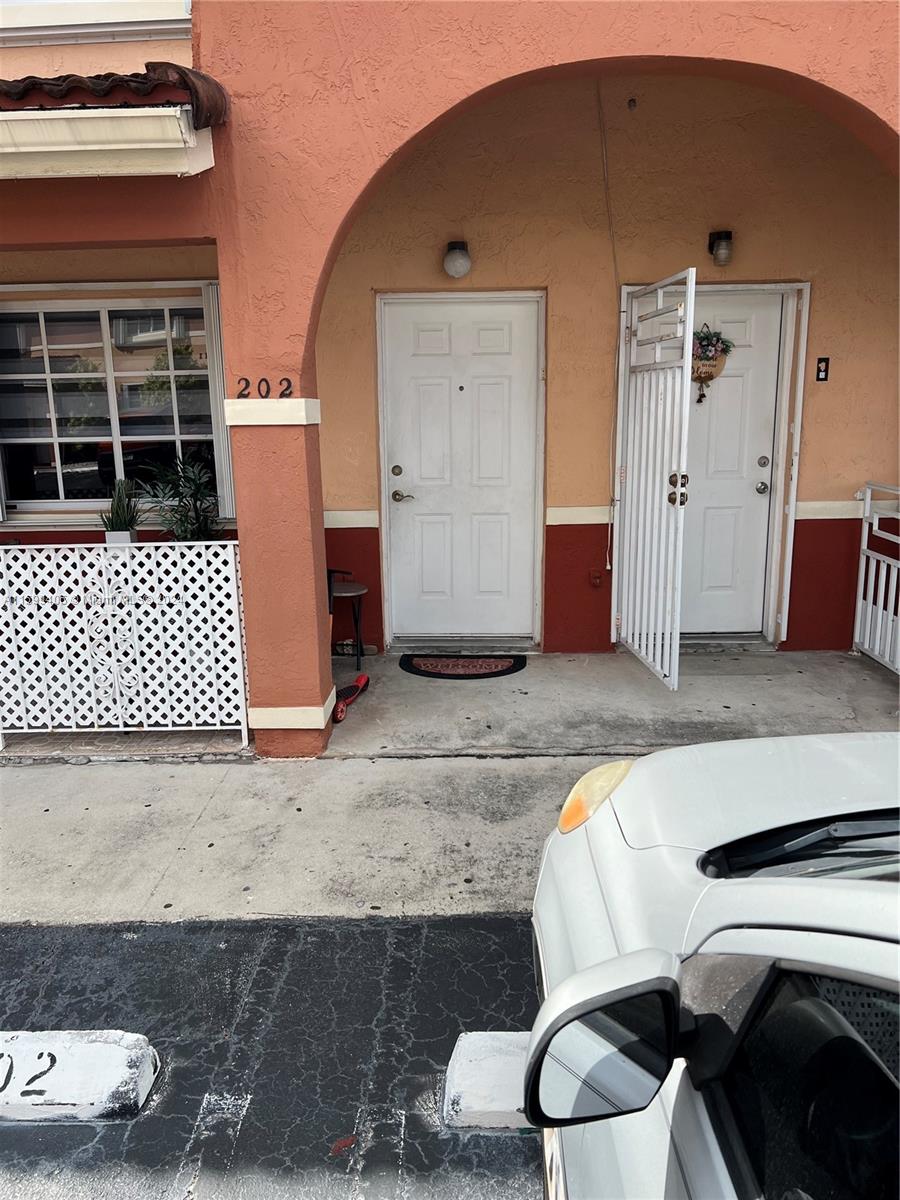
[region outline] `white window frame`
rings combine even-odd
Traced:
[[[209,385],[212,434],[188,435],[188,440],[209,441],[213,445],[220,519],[231,520],[235,514],[229,437],[224,417],[224,375],[219,304],[218,282],[193,280],[166,283],[135,281],[129,283],[33,285],[24,284],[0,289],[0,312],[38,312],[43,336],[43,313],[174,308],[203,308],[207,345],[207,372]],[[69,528],[80,522],[94,528],[100,513],[108,509],[108,501],[76,499],[13,501],[3,496],[3,479],[0,471],[0,522],[5,524],[52,525],[59,521]],[[122,473],[122,439],[119,431],[115,381],[124,374],[113,370],[108,318],[103,324],[105,380],[111,417],[111,429],[108,438],[88,438],[81,441],[112,440],[118,478]],[[51,442],[55,445],[80,439],[57,437],[51,404],[51,434],[47,437],[1,439],[3,444],[30,444]],[[97,291],[97,298],[56,299],[53,292],[64,291]],[[166,442],[181,437],[175,415],[175,433],[144,435],[139,440]],[[140,292],[154,291],[153,297],[128,298],[128,289]],[[45,370],[31,378],[47,378],[49,362],[45,355]],[[189,295],[177,292],[188,287],[198,289],[199,294]],[[14,381],[16,375],[0,375],[1,381]],[[46,293],[47,298],[34,299],[34,292]],[[171,369],[169,374],[176,379],[181,369]],[[16,292],[28,293],[28,298],[16,299]]]

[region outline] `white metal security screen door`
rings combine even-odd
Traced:
[[[673,690],[678,686],[683,520],[688,494],[687,457],[695,278],[694,267],[681,273],[627,294],[620,350],[620,379],[614,521],[613,639],[621,642]],[[665,294],[668,289],[680,289],[675,299]]]

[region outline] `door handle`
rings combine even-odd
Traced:
[[[395,490],[391,493],[391,497],[394,502],[401,502],[404,500],[416,498],[411,494],[404,493],[400,490]]]
[[[769,490],[769,484],[763,481],[759,481],[756,485],[755,489],[758,494],[763,495],[767,494]]]

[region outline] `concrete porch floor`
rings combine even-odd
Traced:
[[[364,659],[362,669],[372,677],[368,691],[350,708],[345,722],[335,727],[326,758],[560,756],[641,753],[673,745],[734,738],[898,728],[898,685],[896,677],[869,658],[841,653],[787,653],[732,651],[682,653],[680,690],[672,693],[628,652],[599,655],[531,655],[520,673],[487,680],[446,680],[417,677],[401,671],[395,654]],[[333,664],[338,688],[356,676],[355,665],[338,658]]]

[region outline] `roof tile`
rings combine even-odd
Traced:
[[[52,108],[72,105],[111,107],[137,103],[148,97],[152,104],[191,104],[194,126],[199,129],[224,123],[228,112],[228,96],[221,84],[206,74],[177,64],[165,62],[147,62],[144,71],[127,74],[109,73],[85,76],[71,74],[52,77],[28,76],[13,80],[0,80],[0,109],[7,111]]]

